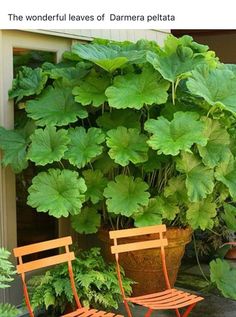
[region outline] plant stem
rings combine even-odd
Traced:
[[[193,239],[195,254],[198,266],[201,273],[204,279],[209,283],[210,283],[210,280],[206,277],[205,273],[204,273],[200,263],[197,250],[196,243],[195,235],[193,233]]]
[[[172,82],[172,102],[174,106],[175,104],[175,84],[176,83]]]

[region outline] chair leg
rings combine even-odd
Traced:
[[[181,315],[178,309],[175,309],[176,313],[176,315],[177,317],[181,317]]]
[[[126,303],[128,302],[124,300],[123,303],[124,301],[125,308],[127,312],[128,316],[129,317],[133,317],[128,303]]]
[[[150,317],[151,313],[152,315],[153,309],[148,309],[147,314],[146,312],[145,317]],[[180,315],[180,317],[181,317],[181,316]]]
[[[195,303],[191,305],[186,309],[186,310],[182,316],[183,317],[187,317],[194,307],[195,307],[196,303]]]

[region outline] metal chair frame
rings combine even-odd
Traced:
[[[14,256],[18,259],[17,271],[21,276],[23,286],[23,290],[26,303],[29,313],[30,317],[35,317],[33,310],[31,306],[26,281],[25,273],[43,268],[54,265],[67,262],[68,264],[68,271],[70,279],[71,286],[77,309],[73,312],[60,316],[63,317],[125,317],[121,315],[117,315],[103,311],[99,311],[95,309],[91,309],[86,307],[82,307],[76,288],[74,278],[73,270],[72,266],[72,262],[75,258],[74,252],[70,252],[69,247],[72,243],[72,238],[70,236],[37,243],[36,243],[25,246],[19,247],[13,249]],[[32,261],[24,262],[23,257],[27,255],[58,248],[62,248],[60,247],[65,247],[65,252],[60,254]]]
[[[165,248],[168,244],[167,240],[164,236],[166,229],[166,225],[157,225],[148,227],[120,230],[110,231],[109,234],[114,243],[111,247],[111,253],[115,255],[117,273],[120,289],[122,294],[123,300],[128,316],[129,317],[133,317],[129,306],[129,302],[146,307],[147,311],[144,317],[150,317],[154,311],[163,310],[175,310],[176,316],[179,317],[187,317],[198,302],[203,300],[205,298],[172,288],[171,288],[166,265]],[[166,287],[166,291],[135,297],[126,297],[123,286],[119,260],[119,254],[121,253],[146,249],[151,249],[154,248],[160,248],[162,266]],[[157,234],[157,237],[152,240],[144,240],[139,242],[123,243],[118,244],[118,239],[147,235],[148,234]],[[186,307],[185,311],[181,316],[179,309]]]

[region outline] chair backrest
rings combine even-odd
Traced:
[[[68,269],[72,290],[78,308],[82,308],[76,290],[73,273],[71,261],[75,259],[74,252],[70,252],[69,247],[72,243],[72,238],[69,236],[65,237],[37,243],[19,247],[13,249],[14,256],[18,259],[17,272],[21,275],[26,303],[31,317],[34,317],[33,311],[31,307],[26,283],[25,278],[25,273],[50,266],[58,264],[68,262]],[[30,261],[24,261],[23,257],[27,255],[41,252],[55,249],[63,247],[65,248],[64,253],[47,257],[41,259]]]
[[[119,254],[126,252],[142,250],[147,249],[160,248],[160,251],[163,271],[167,288],[170,288],[170,284],[167,270],[166,266],[165,253],[164,247],[168,245],[168,240],[163,236],[166,231],[166,225],[156,225],[154,226],[150,226],[146,227],[129,229],[115,230],[109,232],[110,239],[114,240],[114,245],[111,246],[111,253],[115,255],[117,266],[118,277],[121,290],[123,297],[125,298],[124,290],[123,289],[120,271],[119,262]],[[138,236],[143,236],[143,239],[139,238],[139,241],[135,242],[132,241],[134,237]],[[153,235],[154,237],[148,240],[146,235]],[[124,239],[119,243],[118,239]],[[131,241],[129,243],[129,237]],[[126,237],[125,242],[123,241]]]

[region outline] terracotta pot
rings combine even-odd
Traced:
[[[137,282],[133,287],[133,296],[138,296],[142,294],[154,293],[166,289],[164,277],[163,275],[160,254],[160,250],[156,249],[152,249],[148,250],[142,250],[120,254],[120,263],[124,269],[127,276]],[[192,231],[190,228],[183,229],[177,228],[168,228],[166,234],[168,241],[168,245],[165,249],[166,255],[166,263],[171,286],[173,287],[177,277],[177,275],[185,249],[185,246],[191,241]],[[115,261],[114,257],[110,251],[111,242],[109,239],[108,231],[100,230],[98,237],[103,243],[103,253],[107,261]],[[140,237],[129,238],[129,242],[135,242],[139,241]],[[146,235],[145,240],[152,240],[156,235]],[[120,239],[123,243],[128,242],[127,239]],[[141,239],[143,239],[143,235]]]
[[[227,245],[231,245],[231,247],[227,252],[225,256],[226,259],[232,260],[236,260],[236,242],[230,242],[226,243],[222,246]]]

